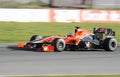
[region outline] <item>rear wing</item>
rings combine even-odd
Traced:
[[[111,37],[115,37],[115,31],[112,31],[112,29],[106,28],[94,28],[93,33],[96,35],[100,36],[100,37],[102,40],[104,35],[106,38]]]
[[[115,36],[115,31],[112,31],[112,29],[106,28],[94,28],[94,34],[98,33],[102,33],[106,35],[107,36]]]

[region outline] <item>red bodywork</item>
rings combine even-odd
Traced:
[[[42,40],[39,41],[42,42],[52,42],[54,39],[59,38],[64,39],[65,43],[68,44],[73,44],[78,45],[78,44],[81,40],[79,39],[81,39],[91,34],[92,34],[92,33],[84,29],[80,28],[81,29],[77,29],[77,31],[74,31],[76,32],[72,35],[66,35],[66,37],[57,36],[53,36],[46,38]]]
[[[83,38],[91,34],[92,34],[92,33],[84,29],[80,29],[82,28],[78,29],[77,28],[77,32],[76,30],[75,33],[71,36],[67,36],[65,40],[66,44],[73,44],[78,45],[78,44],[81,40]]]
[[[74,34],[70,35],[69,34],[64,37],[60,36],[52,36],[42,39],[43,40],[38,40],[37,43],[51,43],[57,38],[63,39],[65,42],[65,44],[76,45],[78,45],[82,38],[83,38],[91,34],[92,34],[92,33],[84,29],[80,28],[77,29],[76,28]],[[49,51],[53,52],[54,50],[54,46],[42,46],[42,48],[40,48],[40,50],[45,51]],[[19,43],[18,46],[20,48],[24,48],[24,44],[23,43]],[[26,46],[29,47],[29,46],[30,45]]]

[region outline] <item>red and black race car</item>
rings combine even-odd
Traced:
[[[117,47],[117,42],[115,38],[115,32],[111,30],[113,29],[103,28],[94,28],[93,33],[89,31],[84,29],[77,26],[75,27],[75,31],[74,33],[70,33],[64,36],[43,36],[43,37],[38,35],[34,35],[31,37],[29,42],[28,42],[24,45],[23,43],[19,43],[18,46],[20,48],[36,49],[42,51],[57,51],[62,52],[60,51],[70,50],[68,51],[73,50],[71,51],[76,50],[88,49],[87,50],[93,49],[91,50],[96,49],[103,49],[107,51],[114,51]]]

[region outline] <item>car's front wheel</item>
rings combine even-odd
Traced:
[[[41,36],[37,35],[33,35],[30,39],[30,41],[39,40],[42,38]]]
[[[65,48],[65,41],[63,39],[57,38],[55,39],[54,39],[52,43],[54,47],[55,51],[59,51],[60,52],[64,50]]]

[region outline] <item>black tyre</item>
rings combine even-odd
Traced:
[[[116,39],[112,38],[106,38],[103,43],[103,48],[107,51],[114,51],[117,47],[117,43]]]
[[[54,47],[55,51],[59,51],[60,52],[64,50],[65,48],[65,41],[63,39],[57,38],[54,40],[53,39],[53,43],[52,43]]]
[[[42,38],[41,36],[37,35],[33,35],[30,39],[30,41],[38,40]]]

